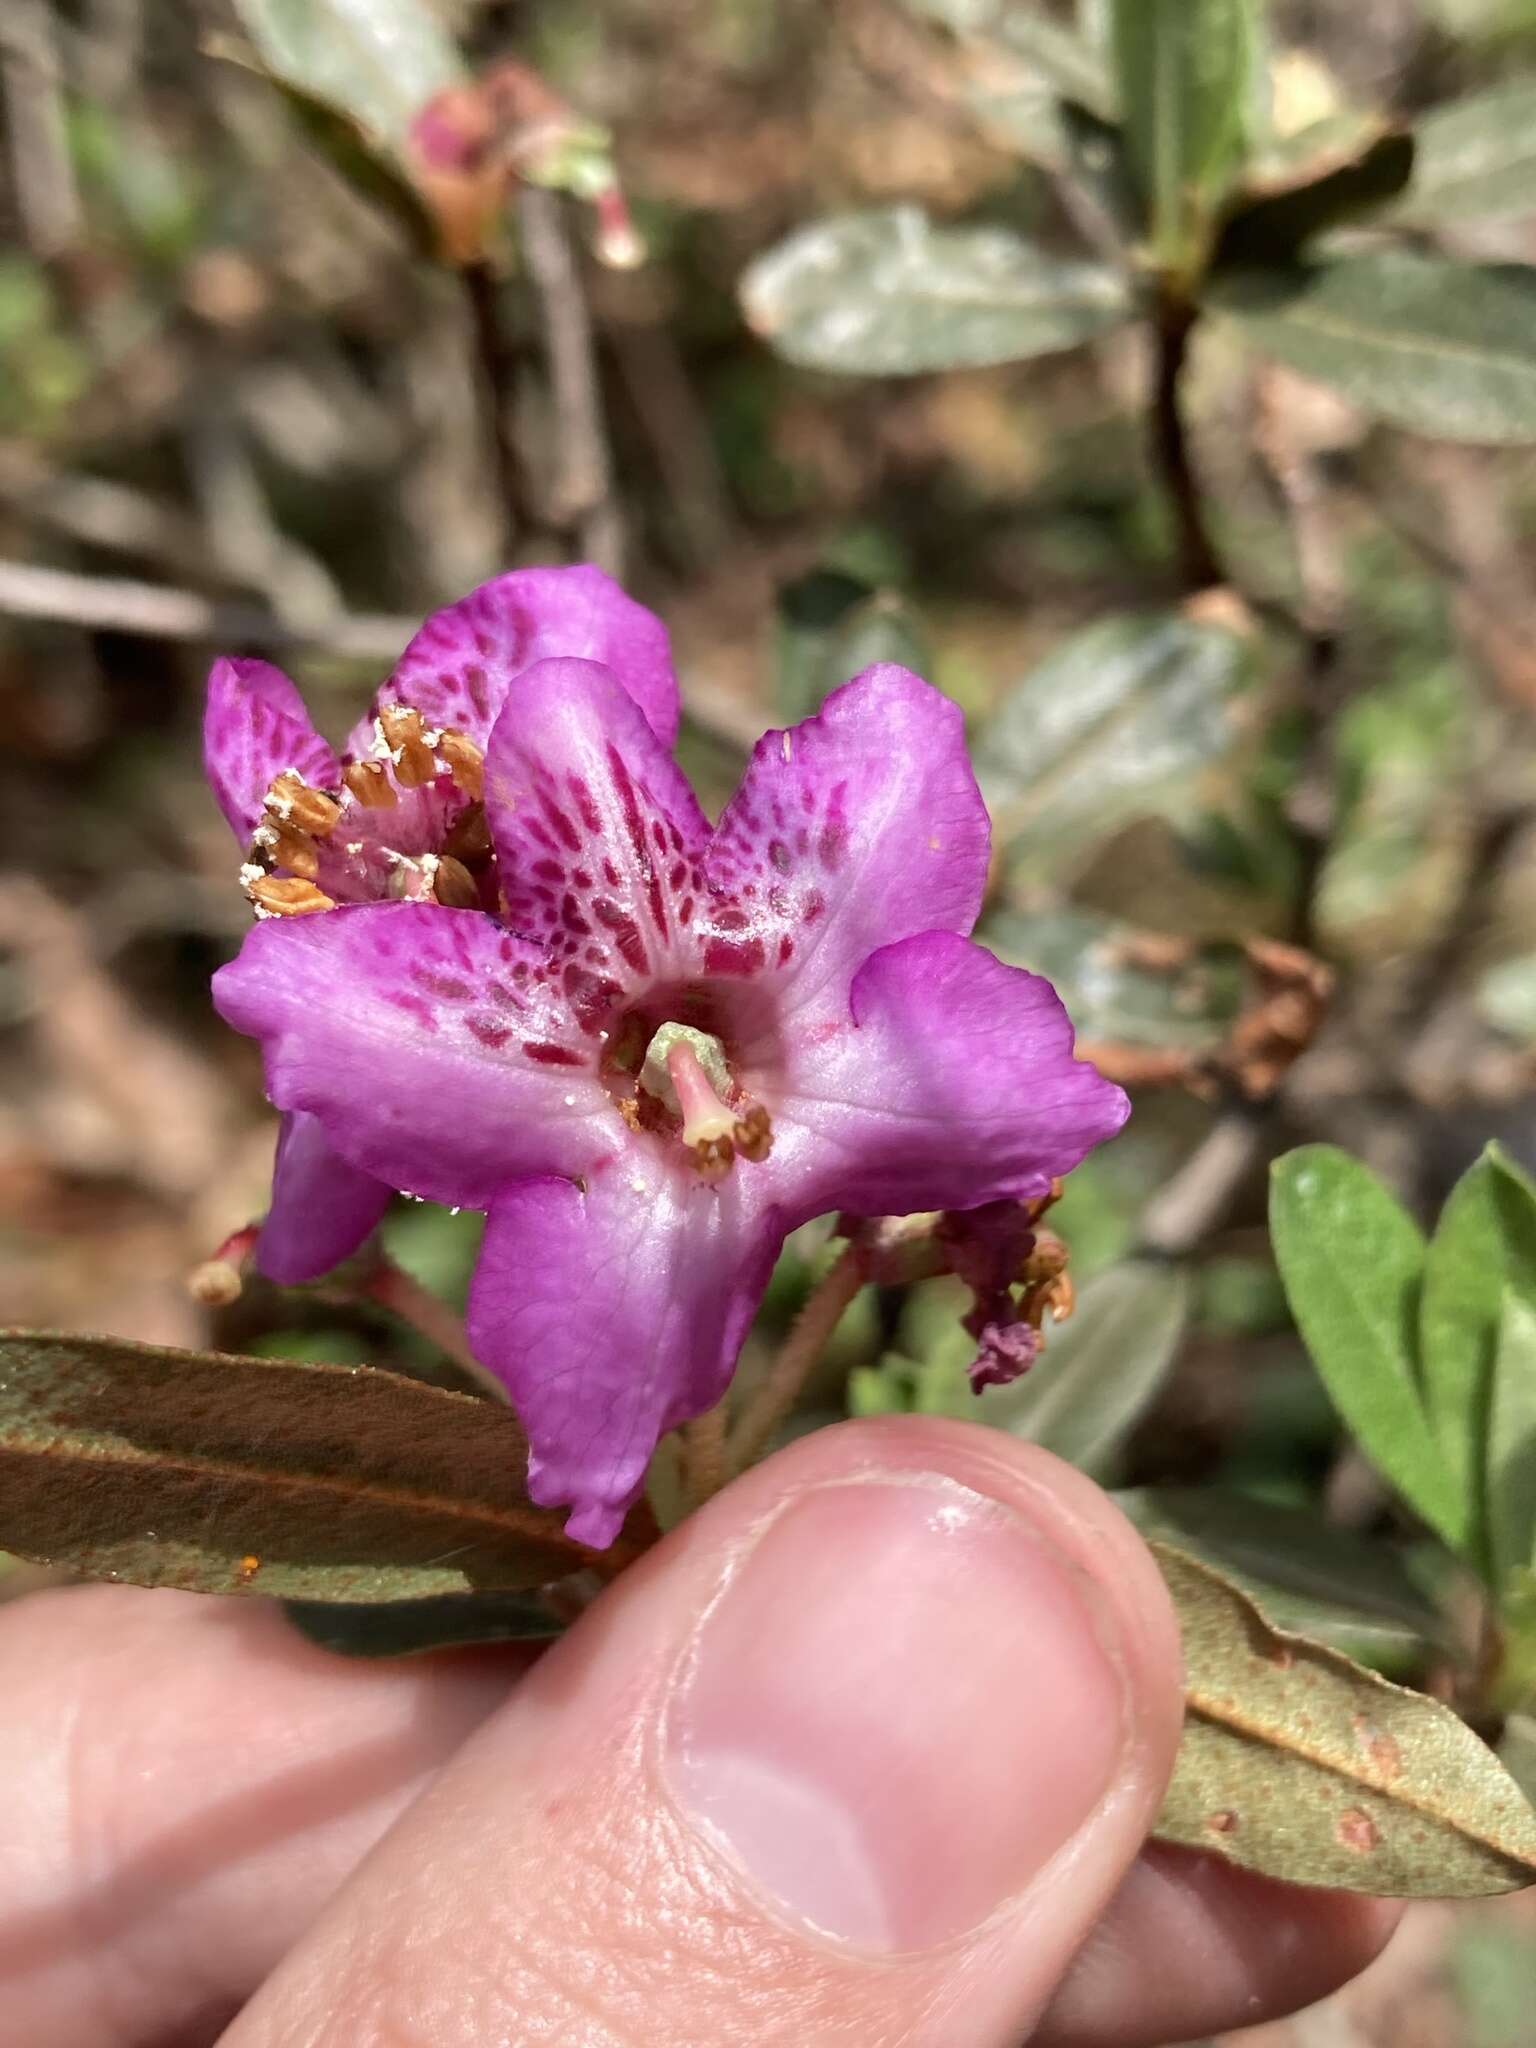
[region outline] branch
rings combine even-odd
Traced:
[[[612,465],[604,420],[592,324],[559,193],[539,186],[525,184],[519,198],[522,254],[539,306],[554,413],[558,470],[553,495],[553,519],[575,537],[582,557],[621,576],[624,538],[613,490]]]
[[[1180,389],[1196,312],[1185,303],[1165,293],[1159,299],[1154,320],[1155,382],[1152,422],[1153,461],[1168,496],[1175,521],[1181,582],[1190,595],[1226,581],[1205,525],[1198,484],[1191,460]]]
[[[260,606],[219,601],[194,592],[127,579],[101,578],[0,558],[0,615],[51,621],[90,631],[115,631],[138,636],[235,647],[257,645],[277,651],[314,647],[347,659],[393,664],[421,624],[420,618],[383,614],[340,614],[312,624],[281,620]],[[733,750],[750,750],[762,735],[762,722],[749,706],[709,683],[690,683],[684,693],[684,712],[692,724]]]

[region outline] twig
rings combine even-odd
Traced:
[[[686,1425],[681,1433],[683,1444],[683,1478],[690,1508],[701,1506],[719,1492],[731,1474],[727,1452],[726,1403],[722,1402]]]
[[[1198,1247],[1225,1215],[1244,1180],[1264,1151],[1266,1118],[1261,1105],[1235,1107],[1220,1117],[1184,1165],[1149,1202],[1141,1217],[1140,1244],[1145,1251],[1167,1257],[1182,1256]]]
[[[574,538],[582,557],[622,576],[624,539],[613,483],[591,318],[558,192],[527,184],[519,195],[522,254],[538,301],[554,412],[558,470],[552,497],[552,518]]]
[[[446,1303],[388,1258],[380,1256],[350,1292],[387,1309],[455,1362],[476,1384],[504,1404],[509,1400],[506,1389],[478,1360],[470,1348],[462,1320]]]
[[[1225,580],[1205,524],[1198,483],[1193,470],[1182,403],[1181,382],[1197,312],[1189,304],[1165,291],[1159,296],[1154,323],[1155,371],[1152,423],[1152,451],[1156,470],[1166,491],[1175,521],[1180,577],[1184,590],[1192,594]]]
[[[343,613],[313,624],[282,620],[260,607],[214,600],[194,592],[127,579],[101,578],[0,558],[0,615],[53,621],[89,631],[107,631],[235,648],[254,645],[277,651],[314,647],[345,659],[393,663],[421,625],[419,617]],[[689,684],[684,693],[684,714],[701,729],[733,749],[750,749],[761,736],[761,723],[749,708],[707,683]]]
[[[460,272],[470,322],[484,408],[495,456],[496,472],[506,525],[518,536],[539,524],[527,496],[526,481],[514,431],[514,396],[510,357],[501,319],[499,284],[491,264],[483,259],[464,266]]]
[[[52,12],[44,0],[8,0],[4,37],[0,41],[0,79],[8,132],[11,179],[23,239],[33,255],[48,262],[67,256],[80,241],[81,207],[68,145]]]
[[[748,1402],[728,1441],[729,1467],[737,1473],[757,1460],[780,1423],[790,1413],[806,1379],[836,1327],[865,1280],[858,1248],[849,1244],[811,1292],[782,1347]]]

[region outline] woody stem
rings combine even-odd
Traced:
[[[462,1320],[446,1303],[386,1257],[381,1256],[355,1286],[354,1295],[384,1307],[460,1366],[482,1389],[504,1403],[507,1398],[504,1387],[474,1358]]]
[[[761,1456],[776,1429],[792,1410],[806,1380],[843,1315],[864,1282],[860,1251],[850,1243],[812,1290],[777,1356],[745,1407],[728,1441],[728,1462],[731,1473],[743,1471]]]
[[[683,1427],[682,1436],[684,1485],[690,1508],[698,1508],[720,1491],[730,1474],[727,1456],[726,1405],[724,1401]]]

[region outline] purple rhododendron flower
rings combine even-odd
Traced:
[[[420,713],[444,810],[453,767],[437,742],[449,730],[483,747],[483,817],[493,858],[475,883],[484,909],[438,900],[359,900],[330,886],[349,861],[379,873],[431,850],[349,839],[365,823],[341,763],[299,762],[294,732],[213,743],[225,789],[250,797],[290,765],[345,792],[314,883],[336,906],[324,914],[266,918],[214,983],[221,1014],[263,1044],[270,1099],[289,1116],[287,1156],[315,1147],[365,1182],[488,1213],[467,1319],[474,1352],[506,1385],[531,1439],[529,1490],[540,1503],[572,1505],[571,1534],[596,1546],[610,1541],[639,1489],[659,1435],[718,1401],[787,1232],[833,1209],[873,1216],[1035,1199],[1125,1119],[1123,1093],[1073,1056],[1071,1023],[1047,982],[1001,963],[967,937],[982,904],[990,834],[956,706],[901,667],[875,666],[830,696],[818,715],[758,743],[739,791],[712,830],[669,752],[678,709],[660,627],[589,570],[505,577],[425,627],[380,702]],[[590,607],[585,649],[553,647],[576,591]],[[485,683],[470,723],[464,680],[474,666]],[[351,761],[380,759],[370,725]],[[291,723],[296,699],[265,695]],[[316,1216],[315,1235],[347,1235]]]
[[[264,660],[223,659],[211,670],[205,719],[205,764],[216,798],[247,854],[240,876],[260,918],[394,898],[499,906],[493,851],[486,832],[482,794],[484,745],[518,673],[554,653],[623,663],[623,682],[662,743],[670,748],[678,731],[678,692],[663,624],[595,567],[511,571],[426,621],[338,755],[315,730],[292,680]],[[312,1280],[355,1252],[381,1220],[394,1189],[354,1166],[328,1143],[321,1122],[299,1110],[285,1115],[278,1143],[271,1204],[256,1250],[258,1268],[283,1285]]]

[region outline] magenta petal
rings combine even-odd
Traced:
[[[803,1007],[824,989],[841,1005],[853,975],[873,950],[926,930],[969,932],[981,907],[989,856],[989,821],[966,751],[963,718],[957,706],[908,670],[885,663],[869,669],[828,697],[820,713],[787,732],[771,731],[758,743],[737,794],[720,818],[705,864],[712,886],[750,915],[750,932],[737,936],[796,987],[791,1000]]]
[[[204,765],[217,800],[238,839],[247,844],[261,818],[264,799],[274,777],[291,768],[312,785],[331,790],[340,784],[340,765],[334,752],[313,727],[295,684],[279,669],[261,660],[225,657],[214,663],[208,680],[204,727]]]
[[[237,958],[214,977],[215,1006],[235,1028],[262,1041],[269,1097],[280,1110],[312,1112],[332,1146],[356,1167],[395,1188],[454,1206],[485,1207],[502,1184],[521,1173],[580,1173],[617,1146],[626,1131],[598,1077],[595,1048],[568,1045],[568,1020],[541,980],[544,956],[482,912],[411,903],[344,906],[322,914],[260,923],[249,933]]]
[[[528,1181],[507,1188],[492,1207],[469,1301],[467,1329],[477,1358],[506,1384],[531,1444],[529,1491],[542,1505],[570,1505],[569,1533],[596,1548],[610,1543],[641,1488],[654,1447],[664,1431],[705,1411],[723,1396],[739,1349],[783,1241],[782,1227],[738,1175],[716,1191],[630,1156],[589,1175],[584,1192],[567,1180]]]
[[[355,1253],[382,1220],[393,1190],[344,1160],[329,1144],[318,1118],[300,1111],[283,1117],[278,1136],[270,1206],[256,1246],[257,1269],[280,1285],[297,1285],[313,1280]]]
[[[850,1023],[835,1033],[793,1045],[776,1119],[786,1123],[785,1166],[795,1176],[797,1217],[840,1207],[869,1215],[966,1208],[1007,1197],[1034,1198],[1122,1125],[1130,1107],[1123,1092],[1073,1055],[1073,1027],[1051,984],[952,934],[932,931],[875,952],[853,979]]]
[[[377,699],[418,709],[431,725],[464,732],[483,747],[516,679],[533,664],[556,656],[601,662],[615,677],[667,749],[675,742],[679,719],[679,695],[665,626],[602,571],[590,565],[514,570],[482,585],[459,602],[431,615],[413,638]],[[349,751],[367,753],[372,738],[371,713],[349,743]]]
[[[591,1028],[598,1029],[604,1004],[640,979],[663,980],[693,964],[693,926],[704,890],[699,863],[709,827],[687,782],[637,709],[605,669],[583,660],[549,660],[528,671],[490,738],[486,762],[486,808],[510,924],[566,963],[581,1012]]]

